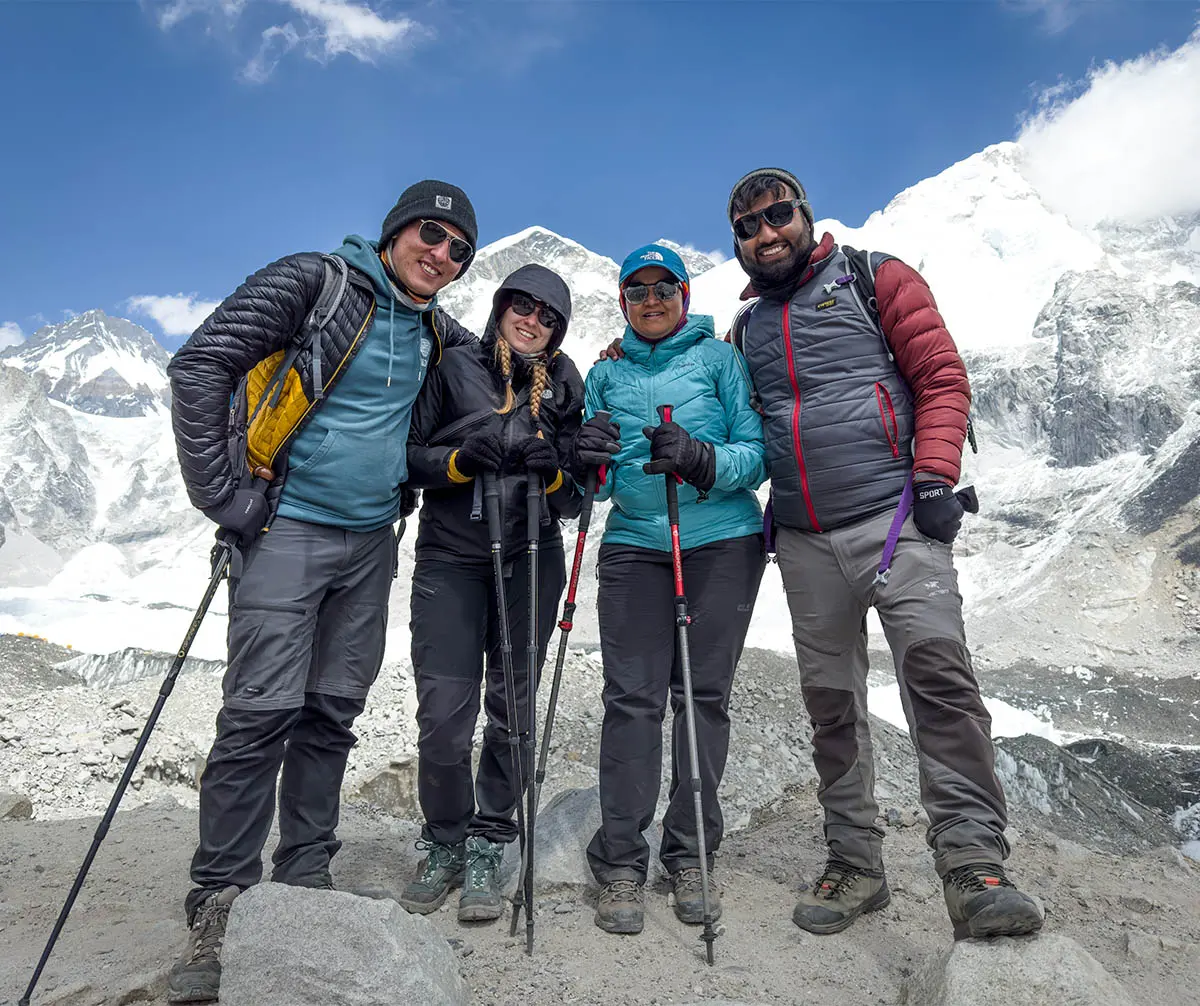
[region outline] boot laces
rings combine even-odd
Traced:
[[[200,907],[197,911],[192,930],[198,933],[197,940],[187,963],[192,964],[218,960],[223,945],[230,908],[230,904],[208,904]]]
[[[642,903],[642,886],[633,881],[627,880],[617,880],[609,883],[605,888],[604,895],[609,902],[623,902]]]
[[[977,893],[997,888],[1015,888],[1014,884],[1008,879],[1003,869],[996,864],[969,864],[950,870],[945,879],[951,884],[966,893]]]
[[[835,859],[829,859],[821,875],[813,884],[813,894],[828,900],[835,900],[855,885],[860,877],[865,875],[863,871],[846,862]]]
[[[675,875],[674,882],[674,890],[676,895],[685,894],[692,894],[703,891],[703,882],[701,872],[698,867],[680,869]]]
[[[455,847],[441,843],[418,839],[414,846],[419,850],[427,852],[422,878],[423,881],[430,881],[439,869],[453,869],[456,860]]]
[[[468,875],[468,885],[472,887],[482,887],[488,884],[493,874],[498,871],[503,855],[503,845],[489,843],[486,847],[480,847],[472,843],[467,847],[466,858],[466,867]]]

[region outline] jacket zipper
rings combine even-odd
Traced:
[[[813,530],[819,533],[822,529],[816,515],[809,488],[801,440],[800,426],[801,396],[796,375],[795,362],[790,330],[789,302],[784,302],[782,309],[782,327],[789,378],[794,396],[792,412],[792,432],[794,452],[798,466],[803,498]]]
[[[900,441],[897,420],[889,390],[880,382],[875,382],[875,392],[885,436],[894,457],[899,459],[900,453]]]

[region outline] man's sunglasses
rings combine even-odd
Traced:
[[[623,293],[627,303],[637,305],[643,303],[647,298],[652,289],[659,301],[669,301],[680,293],[679,281],[675,280],[661,280],[653,284],[632,284],[625,287]]]
[[[449,240],[449,257],[452,262],[459,264],[466,262],[473,254],[472,246],[464,239],[451,235],[443,225],[436,221],[430,220],[422,220],[419,231],[419,236],[422,242],[431,247],[435,247]]]
[[[732,228],[738,240],[749,240],[758,233],[762,220],[766,221],[771,227],[777,229],[787,226],[793,220],[796,209],[803,205],[803,200],[793,199],[775,202],[761,210],[740,216],[733,223]]]
[[[516,315],[526,317],[532,315],[537,309],[537,319],[542,326],[552,331],[557,330],[559,323],[559,317],[550,307],[522,293],[518,292],[513,294],[510,306]]]

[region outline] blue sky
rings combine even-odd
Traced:
[[[0,2],[0,286],[0,344],[90,307],[130,316],[167,338],[187,330],[200,304],[223,298],[247,273],[288,252],[335,247],[349,231],[377,237],[380,221],[406,183],[441,176],[466,188],[478,210],[481,245],[537,222],[612,257],[661,235],[707,250],[730,250],[724,205],[731,183],[748,168],[776,162],[804,179],[817,213],[857,225],[899,191],[991,143],[1014,138],[1046,89],[1082,79],[1096,65],[1184,45],[1198,24],[1196,3],[1047,0],[899,3],[507,2],[401,4],[372,0],[176,0],[168,2]]]

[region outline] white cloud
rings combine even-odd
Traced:
[[[157,322],[164,335],[171,336],[190,335],[217,307],[219,302],[198,300],[196,295],[175,294],[162,296],[144,295],[131,297],[126,303],[130,310],[147,315]]]
[[[19,324],[10,321],[8,322],[0,323],[0,349],[11,347],[19,344],[24,341],[25,335]]]
[[[301,48],[306,57],[323,64],[344,53],[367,63],[414,46],[433,35],[432,30],[408,17],[389,18],[377,12],[370,3],[351,0],[273,0],[277,6],[288,8],[297,16],[295,20],[269,26],[262,31],[257,53],[240,71],[239,76],[248,83],[261,83],[268,79],[282,58],[294,49]],[[166,32],[193,15],[206,15],[210,25],[232,26],[248,6],[247,0],[172,0],[158,12],[158,25]],[[265,8],[260,4],[254,8],[256,14]]]
[[[1040,95],[1037,111],[1024,121],[1017,140],[1026,151],[1026,175],[1051,207],[1083,225],[1106,219],[1134,222],[1160,216],[1200,211],[1200,33],[1199,29],[1178,50],[1159,50],[1119,64],[1110,62],[1091,70],[1084,82],[1057,85]]]

